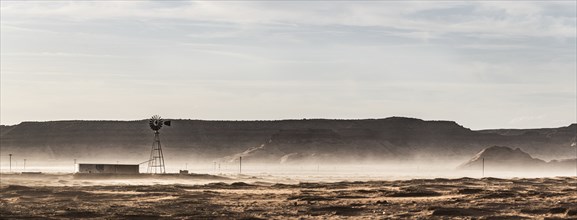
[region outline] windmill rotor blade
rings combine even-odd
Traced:
[[[163,119],[158,115],[154,115],[150,118],[149,123],[149,125],[152,130],[158,131],[162,127],[163,123]]]

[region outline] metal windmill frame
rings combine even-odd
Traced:
[[[148,167],[147,172],[156,174],[159,173],[163,174],[166,173],[165,164],[160,138],[159,131],[162,127],[164,125],[170,126],[170,121],[164,121],[159,115],[154,115],[149,121],[149,126],[154,132],[154,139],[152,145],[152,149],[150,154],[150,158],[148,162]]]

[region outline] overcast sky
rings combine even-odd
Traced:
[[[1,99],[0,124],[15,124],[26,121],[71,120],[131,120],[147,118],[154,114],[170,118],[197,119],[229,119],[382,118],[393,116],[415,117],[430,120],[452,120],[471,129],[499,128],[560,127],[577,121],[577,1],[479,1],[475,2],[311,1],[203,1],[199,2],[107,1],[68,2],[64,1],[1,1]]]

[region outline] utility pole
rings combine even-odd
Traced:
[[[239,160],[239,174],[243,173],[242,172],[242,157],[240,157]]]
[[[11,172],[11,162],[12,154],[9,154],[9,172]]]
[[[482,176],[484,179],[484,173],[485,161],[483,156],[482,161]]]
[[[25,171],[26,167],[26,159],[24,159],[24,163],[23,168]]]
[[[575,136],[570,142],[570,147],[575,147],[575,169],[576,187],[577,189],[577,136]]]
[[[74,166],[73,173],[76,172],[77,160],[78,159],[74,159]]]
[[[572,142],[571,145],[573,147],[575,147],[575,155],[576,171],[576,179],[577,177],[577,137],[574,137]]]

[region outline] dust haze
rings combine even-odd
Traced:
[[[160,1],[32,1],[0,0],[0,219],[434,219],[577,219],[577,5],[577,1],[354,1],[196,1],[182,0]]]
[[[411,118],[392,117],[383,119],[350,120],[214,121],[155,119],[136,121],[77,121],[31,122],[1,127],[1,217],[102,218],[141,219],[229,218],[233,216],[256,219],[285,218],[434,218],[466,218],[470,217],[513,218],[576,217],[577,164],[574,147],[577,124],[556,128],[516,130],[471,130],[451,121],[428,121]],[[152,160],[163,161],[162,172],[151,171]]]
[[[306,171],[304,167],[292,173],[273,175],[264,173],[251,175],[264,170],[248,168],[247,174],[219,175],[194,174],[123,175],[33,174],[29,173],[15,174],[1,173],[0,210],[2,217],[11,218],[49,217],[58,219],[77,218],[152,219],[186,219],[191,218],[226,219],[233,218],[268,219],[303,218],[312,219],[337,219],[348,218],[363,219],[386,218],[497,218],[571,218],[577,215],[576,179],[571,177],[527,178],[469,178],[465,177],[437,178],[418,178],[413,175],[391,172],[392,177],[380,176],[374,172],[336,171],[322,173]],[[362,168],[369,169],[374,166],[356,166]]]

